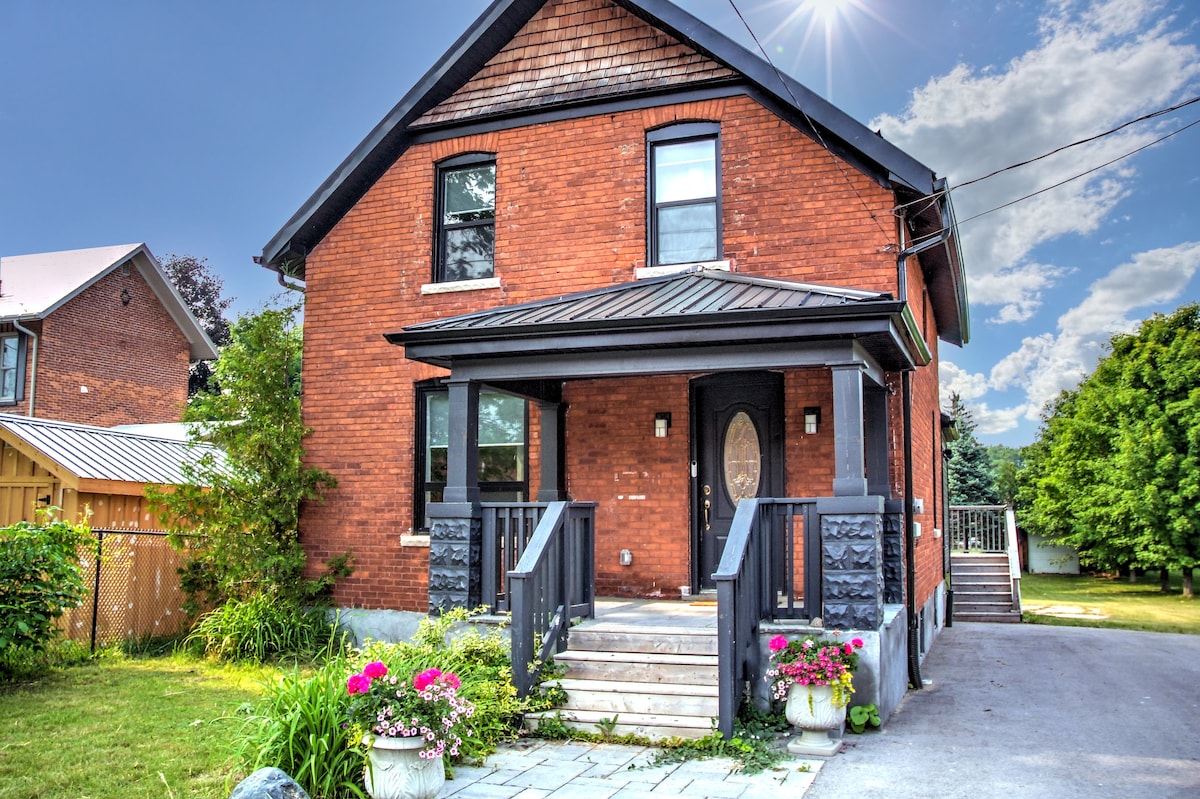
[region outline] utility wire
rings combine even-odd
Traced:
[[[820,130],[806,112],[793,92],[790,84],[770,57],[753,30],[736,4],[735,0],[729,0],[730,5],[756,45],[761,55],[771,68],[791,99],[793,105],[801,114],[813,132],[820,146],[833,156],[833,160],[843,177],[878,228],[889,243],[894,236],[886,231],[880,222],[878,216],[867,203],[847,173],[841,157],[834,153],[824,139]]]
[[[1062,151],[1106,137],[1134,124],[1171,113],[1200,101],[1200,95],[1180,104],[1149,113],[1135,119],[1130,120],[1102,133],[1064,145],[1048,152],[1030,159],[1001,168],[980,177],[956,185],[953,189],[959,189],[982,181],[1007,171],[1021,167],[1049,157]]]

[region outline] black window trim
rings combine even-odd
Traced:
[[[445,256],[445,231],[489,224],[477,222],[464,223],[448,226],[444,224],[444,205],[445,201],[444,174],[448,171],[467,167],[491,164],[495,168],[497,160],[496,153],[482,152],[465,153],[447,158],[436,163],[435,167],[435,201],[433,254],[432,283],[460,282],[449,280],[446,276],[444,260]],[[495,257],[493,249],[492,266],[492,275],[479,280],[495,278]],[[493,206],[493,217],[490,223],[495,230],[495,206]]]
[[[720,124],[715,122],[685,122],[669,124],[646,132],[646,177],[647,263],[651,266],[673,266],[677,264],[662,264],[659,259],[658,246],[658,208],[663,207],[683,206],[695,204],[695,200],[669,202],[660,205],[656,203],[655,160],[656,146],[664,144],[675,144],[710,139],[714,142],[716,196],[715,201],[716,235],[716,251],[711,261],[724,259],[723,238],[723,226],[722,169]]]
[[[27,347],[27,336],[16,330],[0,331],[0,339],[15,337],[17,341],[17,349],[15,373],[14,397],[11,399],[0,397],[0,406],[5,407],[15,405],[25,400],[24,394],[26,371]]]

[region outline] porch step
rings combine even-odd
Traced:
[[[951,558],[952,580],[954,587],[954,620],[959,621],[975,621],[999,623],[1017,623],[1021,621],[1020,611],[1014,608],[1014,598],[1008,556],[1002,553],[976,554],[954,553]]]
[[[633,625],[592,621],[570,629],[567,650],[554,658],[556,663],[566,668],[563,677],[543,682],[543,687],[562,687],[568,699],[560,709],[526,716],[526,727],[534,730],[540,718],[557,716],[565,725],[588,732],[610,732],[617,735],[636,734],[655,740],[675,737],[700,738],[710,734],[719,713],[716,629]]]

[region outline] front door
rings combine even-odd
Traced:
[[[694,494],[693,527],[694,562],[697,566],[696,582],[701,589],[715,588],[711,575],[717,570],[738,501],[747,497],[783,497],[783,375],[770,372],[713,374],[693,381]]]

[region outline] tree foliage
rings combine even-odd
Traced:
[[[207,264],[207,260],[189,255],[168,254],[162,264],[164,271],[179,292],[186,305],[216,347],[220,348],[229,343],[231,330],[229,321],[225,317],[225,312],[234,299],[221,297],[223,281],[212,273]],[[213,368],[208,361],[193,361],[190,366],[189,381],[189,397],[201,391],[214,393],[218,390],[213,378]]]
[[[1191,594],[1191,571],[1200,561],[1200,304],[1189,304],[1168,315],[1158,314],[1144,322],[1136,333],[1113,336],[1110,352],[1076,391],[1064,393],[1045,415],[1039,440],[1026,450],[1027,468],[1022,472],[1020,496],[1027,507],[1021,519],[1026,528],[1078,549],[1082,562],[1102,568],[1129,567],[1183,569],[1186,593]]]
[[[987,449],[980,444],[974,435],[975,422],[957,392],[951,396],[950,414],[959,436],[947,445],[950,455],[946,465],[950,505],[997,505],[1000,499],[995,487],[995,479]]]
[[[986,448],[992,472],[994,476],[994,487],[1001,503],[1011,506],[1016,506],[1018,488],[1018,473],[1025,463],[1021,449],[1004,445],[991,445]]]
[[[5,660],[10,651],[22,647],[34,651],[43,649],[56,635],[55,621],[67,610],[79,605],[87,591],[80,565],[80,549],[91,540],[89,527],[82,523],[76,525],[51,518],[50,513],[43,513],[36,523],[20,522],[0,530],[0,661]]]
[[[308,433],[301,420],[299,381],[302,335],[294,321],[299,307],[271,308],[237,320],[231,328],[231,339],[215,364],[214,375],[222,390],[218,394],[200,393],[191,398],[184,420],[194,423],[192,440],[213,443],[224,452],[224,459],[209,455],[187,470],[190,483],[171,491],[149,490],[151,501],[176,542],[188,542],[184,587],[194,599],[202,601],[245,600],[262,591],[298,600],[310,600],[331,586],[332,577],[345,569],[345,558],[339,559],[322,580],[304,579],[306,555],[299,541],[298,524],[301,502],[320,500],[323,490],[335,484],[330,474],[303,464],[303,439]]]

